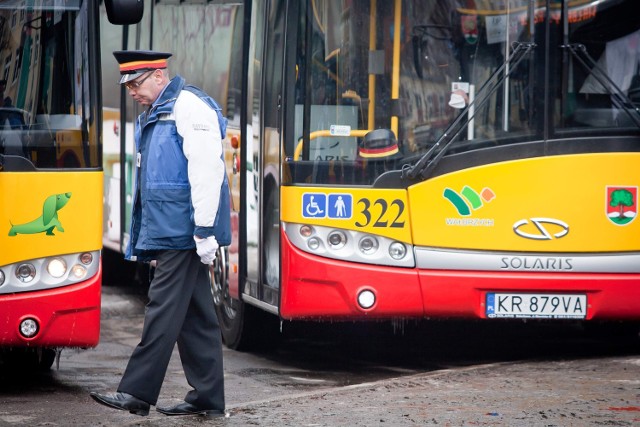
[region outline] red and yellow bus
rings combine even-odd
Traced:
[[[485,0],[264,0],[200,3],[147,2],[145,18],[122,46],[172,51],[175,71],[209,92],[223,107],[230,122],[226,146],[236,236],[232,246],[221,251],[211,278],[226,345],[237,349],[267,339],[280,321],[297,319],[346,320],[441,318],[499,319],[516,318],[640,321],[640,221],[636,220],[640,182],[640,27],[633,0],[550,0],[497,2]]]
[[[37,0],[30,2],[6,2],[0,6],[0,49],[2,105],[0,109],[0,310],[3,319],[0,325],[0,358],[48,368],[53,363],[56,351],[66,347],[92,347],[98,344],[100,327],[102,200],[101,106],[98,25],[98,4],[92,1],[74,0]]]

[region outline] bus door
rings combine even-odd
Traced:
[[[290,12],[285,0],[257,0],[252,5],[251,45],[249,56],[247,122],[247,135],[245,139],[250,145],[246,148],[246,204],[243,232],[246,237],[246,272],[243,299],[274,314],[278,314],[280,277],[280,219],[279,212],[280,194],[279,189],[283,107],[283,90],[285,31],[286,14]]]

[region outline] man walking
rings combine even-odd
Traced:
[[[188,392],[183,402],[175,406],[155,408],[160,412],[169,415],[188,415],[225,416],[222,346],[219,324],[215,313],[208,272],[219,246],[229,245],[231,240],[229,192],[222,151],[222,140],[225,136],[226,122],[216,102],[200,89],[186,84],[180,75],[170,79],[167,69],[167,60],[172,54],[152,51],[117,51],[114,55],[120,66],[121,80],[134,100],[147,107],[135,123],[136,175],[130,239],[125,258],[141,261],[156,260],[156,269],[150,286],[141,340],[131,357],[116,393],[104,394],[91,392],[91,397],[101,404],[140,415],[148,415],[150,406],[156,404],[173,349],[177,342],[186,379],[193,389]]]

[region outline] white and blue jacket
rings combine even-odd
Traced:
[[[194,235],[201,237],[215,236],[220,246],[229,245],[231,241],[230,218],[230,196],[222,149],[222,141],[226,132],[226,119],[222,116],[220,108],[214,100],[198,88],[186,84],[182,77],[175,76],[149,110],[139,115],[135,128],[135,140],[137,159],[136,175],[130,236],[125,258],[146,261],[154,259],[156,250],[186,250],[195,248]]]

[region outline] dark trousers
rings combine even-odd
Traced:
[[[201,408],[225,410],[221,333],[214,306],[208,274],[208,266],[202,264],[195,250],[172,250],[159,252],[154,277],[150,285],[141,340],[133,352],[117,391],[128,393],[151,404],[156,404],[172,352],[176,342],[187,381],[194,388],[185,396],[185,401]]]

